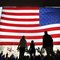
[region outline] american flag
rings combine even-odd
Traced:
[[[59,18],[60,14],[60,10],[59,12],[60,9],[52,8],[46,8],[42,7],[44,8],[36,7],[3,7],[1,17],[1,19],[0,24],[1,22],[0,27],[0,45],[18,45],[19,42],[22,36],[24,35],[26,40],[27,40],[27,44],[29,45],[32,39],[33,41],[34,39],[35,44],[37,45],[41,45],[44,43],[42,42],[43,40],[44,31],[47,31],[49,35],[51,35],[53,39],[54,43],[54,45],[56,45],[60,44],[60,16]]]

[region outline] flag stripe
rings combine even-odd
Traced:
[[[1,18],[1,22],[9,23],[12,24],[10,23],[15,24],[39,24],[39,21],[31,21],[33,22],[29,21],[25,22],[26,21],[22,22],[24,21],[12,21],[2,20]]]
[[[12,10],[25,10],[23,9],[27,10],[31,10],[29,9],[34,10],[39,10],[41,8],[37,7],[3,7],[3,9]]]
[[[45,29],[49,28],[60,27],[60,24],[50,24],[52,25],[40,26],[42,27],[38,26],[33,28],[34,27],[27,27],[29,28],[25,27],[19,27],[7,26],[1,25],[1,28],[9,29],[14,30],[34,30]]]
[[[15,42],[19,42],[19,39],[5,39],[5,42],[12,42],[10,41]],[[42,39],[37,39],[35,40],[33,39],[35,43],[38,42],[42,42]],[[60,40],[60,38],[53,38],[54,41],[52,42],[56,42]],[[31,42],[32,39],[27,39],[26,38],[27,42]],[[4,42],[4,39],[1,38],[1,42]]]
[[[8,15],[2,14],[3,17],[9,17],[10,18],[21,19],[19,18],[24,19],[30,19],[39,18],[39,16],[38,15],[32,16],[33,15],[29,16],[28,15],[26,16],[20,16]]]
[[[19,16],[22,15],[20,16],[29,15],[30,17],[30,15],[34,16],[32,15],[39,15],[39,13],[18,13],[20,14],[15,13],[3,12],[2,13],[2,14],[9,15],[15,15]]]
[[[12,36],[4,35],[0,35],[0,38],[7,38],[16,39],[20,39],[22,37],[20,36]],[[42,39],[44,37],[42,36],[25,36],[26,39]],[[57,38],[60,37],[60,34],[51,34],[52,39],[53,38]]]
[[[59,30],[60,30],[60,27],[53,27],[55,28],[50,28],[44,29],[38,30],[40,29],[36,30],[13,30],[1,28],[0,31],[5,32],[15,32],[20,33],[18,32],[24,33],[22,32],[27,33],[34,33],[47,31]]]
[[[18,42],[21,40],[19,39],[12,39],[10,38],[11,39],[5,38],[6,39],[2,38],[1,37],[1,42],[4,42],[4,39],[6,43],[6,41],[10,42],[8,41],[12,42],[10,41],[14,42],[14,41],[15,40],[15,42]],[[27,42],[31,42],[31,40],[34,40],[34,42],[42,42],[42,39],[27,39],[26,38]],[[60,40],[60,37],[56,38],[53,38],[54,43],[55,42]]]
[[[23,33],[19,32],[21,33],[17,33],[7,32],[0,32],[0,35],[9,35],[14,36],[12,35],[17,36],[24,36],[22,35],[26,36],[24,35],[29,36],[39,36],[44,35],[44,32],[34,33]],[[48,31],[48,34],[60,34],[60,30],[56,30],[54,31]]]
[[[18,45],[20,43],[16,42],[0,42],[0,45]],[[56,42],[53,42],[54,45],[60,45],[60,41]],[[35,45],[42,45],[44,43],[40,42],[36,42],[38,43],[35,43]],[[30,42],[26,44],[29,46],[30,44]]]
[[[1,25],[10,26],[21,27],[36,27],[41,25],[38,24],[15,24],[9,23],[1,22]]]
[[[18,45],[20,43],[16,42],[0,42],[0,45]],[[39,43],[35,43],[35,45],[42,45],[42,42],[37,42]],[[27,43],[27,45],[30,45],[30,43]],[[59,44],[60,44],[60,43],[59,42]]]
[[[6,17],[3,17],[2,15],[1,19],[12,21],[39,21],[39,18],[29,19],[20,19],[22,18],[18,19]]]
[[[39,10],[8,10],[4,9],[3,12],[15,13],[39,13]]]

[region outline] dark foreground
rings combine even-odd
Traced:
[[[2,51],[0,54],[0,60],[60,60],[60,51],[58,49],[54,56],[44,56],[40,54],[41,55],[31,57],[27,56],[25,56],[21,59],[22,58],[18,59],[18,57],[14,57],[13,53],[10,57],[8,57],[8,53],[7,53],[5,58],[5,54],[4,56]]]

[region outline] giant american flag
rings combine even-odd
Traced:
[[[44,31],[47,31],[50,36],[51,34],[51,36],[53,39],[54,45],[56,45],[60,44],[60,8],[53,8],[39,7],[14,7],[16,6],[11,7],[7,6],[9,7],[3,7],[1,16],[0,25],[0,45],[18,45],[19,42],[22,36],[24,35],[28,45],[30,44],[31,40],[35,40],[34,41],[36,45],[41,45],[44,43],[42,42],[43,40]]]

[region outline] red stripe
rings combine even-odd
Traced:
[[[41,25],[37,24],[13,24],[1,22],[1,24],[0,25],[9,26],[21,27],[37,27]]]
[[[25,33],[35,33],[47,31],[59,30],[60,30],[60,27],[56,27],[52,28],[40,29],[42,30],[38,29],[40,30],[14,30],[8,29],[0,28],[0,31],[5,32],[13,32],[17,33],[15,32],[20,33],[18,32]]]
[[[30,15],[28,16],[32,15],[31,16],[39,15],[39,13],[12,13],[6,12],[2,12],[2,14],[8,15],[12,15],[21,16],[19,15],[23,16]]]
[[[12,10],[39,10],[39,7],[3,7],[3,9]]]
[[[23,36],[10,36],[6,35],[8,36],[4,35],[0,35],[0,38],[6,38],[15,39],[19,39]],[[41,36],[25,36],[26,39],[41,39],[43,37]]]
[[[0,42],[0,45],[18,45],[20,43],[16,42]],[[36,42],[35,45],[43,45],[43,43],[41,42]],[[60,45],[60,42],[55,42],[52,44],[56,45]],[[27,46],[31,45],[29,44],[31,43],[27,43]]]
[[[0,42],[0,45],[18,45],[20,43],[16,42]],[[36,43],[34,44],[36,45],[42,45],[42,43],[40,42]],[[27,45],[30,45],[30,43],[27,43]]]
[[[13,39],[21,39],[22,36],[12,36],[4,35],[0,35],[0,38],[6,38],[10,39],[8,38]],[[42,36],[25,36],[26,39],[42,39],[44,37]],[[60,37],[60,34],[52,34],[51,36],[52,38],[56,38]]]
[[[18,19],[12,18],[7,18],[2,16],[1,19],[6,20],[17,21],[39,21],[39,18],[29,19],[31,18],[27,19],[20,19],[22,18]]]

